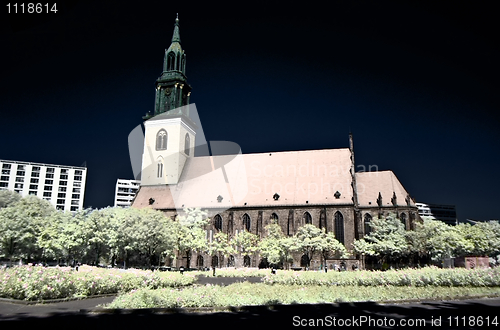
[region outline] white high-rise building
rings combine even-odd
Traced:
[[[456,209],[454,205],[430,204],[420,203],[416,203],[417,209],[418,207],[418,212],[421,217],[428,217],[435,220],[439,220],[451,225],[456,225],[458,222],[457,218]]]
[[[118,179],[117,181],[115,193],[115,199],[114,206],[126,207],[130,206],[139,188],[141,181],[139,180],[134,180]]]
[[[6,190],[15,191],[24,196],[31,195],[35,195],[48,201],[60,210],[64,210],[73,212],[81,210],[83,206],[87,168],[60,165],[4,160],[0,160],[0,168],[1,172],[0,181],[0,190]]]

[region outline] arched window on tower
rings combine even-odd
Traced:
[[[167,70],[170,71],[174,70],[175,64],[175,56],[173,52],[170,52],[167,56]]]
[[[312,224],[312,217],[309,212],[305,212],[303,216],[303,220],[304,224]]]
[[[372,229],[370,225],[371,219],[372,221],[372,216],[368,213],[367,212],[364,216],[364,235],[369,235],[367,234],[371,233]]]
[[[163,177],[163,162],[160,160],[157,165],[157,177],[159,178]]]
[[[218,231],[222,231],[222,218],[218,213],[214,218],[214,226]]]
[[[245,213],[242,218],[243,219],[242,223],[243,221],[243,228],[248,231],[250,231],[251,225],[251,223],[249,215]]]
[[[276,213],[272,213],[272,216],[271,214],[270,218],[272,224],[277,224],[278,222],[278,215]]]
[[[181,71],[181,57],[180,53],[177,57],[177,61],[176,70]]]
[[[344,219],[342,213],[341,213],[338,211],[337,211],[334,216],[334,220],[335,236],[338,241],[343,244],[345,243],[344,240]]]
[[[189,156],[190,150],[190,138],[188,133],[186,133],[185,138],[185,143],[184,150],[185,154]]]
[[[406,213],[403,212],[402,214],[401,212],[400,219],[403,225],[405,230],[409,230],[406,228],[408,228],[406,223],[406,219],[407,219]]]
[[[185,70],[186,56],[184,55],[182,56],[181,67],[181,71],[184,72]]]
[[[167,148],[167,144],[168,136],[167,132],[163,129],[162,129],[157,133],[156,140],[156,150],[166,150]]]

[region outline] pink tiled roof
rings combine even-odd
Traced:
[[[350,152],[348,148],[319,150],[248,154],[236,156],[225,156],[194,157],[187,162],[178,185],[160,186],[142,186],[133,204],[134,207],[145,207],[149,205],[149,198],[155,198],[155,203],[151,206],[158,209],[167,209],[187,207],[218,208],[261,206],[281,206],[313,204],[352,204],[352,193],[350,171]],[[334,195],[337,190],[341,193],[340,198],[336,199]],[[279,200],[272,199],[275,193],[279,194]],[[224,197],[220,203],[217,199],[218,195]],[[224,164],[224,173],[218,164]],[[225,177],[230,182],[226,183]]]
[[[382,198],[383,206],[392,206],[391,199],[395,191],[398,205],[407,205],[405,200],[408,194],[405,189],[392,171],[388,170],[389,171],[367,172],[360,172],[356,173],[356,177],[358,201],[360,206],[377,206],[377,200],[380,191]],[[411,205],[415,206],[414,202],[411,199]]]
[[[191,158],[186,164],[178,185],[142,186],[133,203],[134,207],[152,207],[156,209],[180,209],[186,207],[215,208],[250,207],[306,205],[319,205],[352,204],[352,195],[350,168],[350,150],[346,148],[336,149],[249,154],[236,156],[212,156]],[[398,205],[406,205],[407,192],[392,171],[356,172],[357,189],[359,206],[376,206],[379,192],[382,196],[384,206],[392,206],[391,199],[396,192]],[[272,198],[276,192],[279,196],[278,201]],[[340,198],[333,197],[337,190],[340,194]],[[154,203],[149,205],[149,198],[154,198]],[[218,201],[217,196],[222,196],[222,202]],[[220,165],[224,166],[223,172]]]

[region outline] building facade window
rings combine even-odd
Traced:
[[[251,226],[251,222],[250,217],[249,215],[245,213],[243,216],[243,222],[242,220],[243,224],[243,228],[248,231],[250,231]]]
[[[370,234],[372,230],[370,225],[371,219],[372,221],[372,216],[368,213],[367,212],[364,216],[364,235],[366,235]]]
[[[310,213],[309,212],[305,212],[303,216],[304,225],[305,224],[312,224],[312,217]]]
[[[405,230],[409,230],[408,229],[406,221],[407,218],[406,213],[402,212],[404,213],[401,213],[400,218],[401,221]]]
[[[345,243],[344,240],[344,219],[342,213],[339,211],[337,211],[334,216],[334,220],[335,236],[338,241],[343,244]]]
[[[190,138],[188,133],[186,133],[185,138],[185,143],[184,150],[185,154],[189,156],[190,152]]]
[[[272,213],[272,216],[271,214],[270,219],[272,224],[276,224],[278,223],[278,219],[279,219],[277,214],[276,213]]]
[[[163,129],[162,129],[157,133],[156,140],[156,150],[167,150],[168,135],[166,131]]]
[[[157,165],[157,177],[159,178],[163,177],[163,163],[161,162],[160,161]]]
[[[222,218],[218,213],[214,218],[214,226],[218,231],[222,231]]]

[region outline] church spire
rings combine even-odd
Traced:
[[[146,120],[161,113],[169,112],[173,117],[182,114],[177,112],[171,111],[185,106],[190,104],[191,86],[187,83],[187,78],[185,74],[186,70],[186,55],[180,44],[180,33],[178,15],[175,20],[174,29],[172,37],[172,41],[168,49],[165,50],[164,57],[162,74],[156,81],[156,90],[154,114],[148,114],[142,118]],[[181,115],[188,116],[188,112]]]
[[[176,42],[180,43],[181,42],[180,38],[180,34],[179,23],[178,14],[177,14],[175,22],[174,30],[171,42],[173,43]]]

